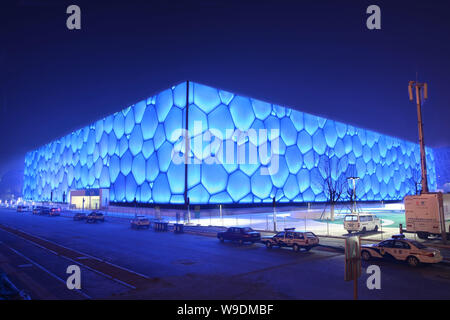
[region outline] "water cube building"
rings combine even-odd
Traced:
[[[414,193],[420,171],[420,150],[417,144],[354,126],[192,82],[183,82],[54,141],[26,154],[23,193],[24,198],[37,201],[66,201],[71,190],[108,189],[110,202],[133,202],[163,204],[184,204],[188,196],[191,204],[222,204],[231,203],[254,204],[276,201],[283,202],[318,202],[327,200],[324,182],[330,175],[334,180],[358,175],[356,192],[358,200],[402,200],[405,195]],[[436,189],[436,174],[433,150],[427,147],[428,182],[431,190]],[[225,158],[231,154],[232,161],[216,160],[220,157]],[[189,139],[181,134],[184,128],[189,132]],[[178,163],[187,156],[189,163]],[[257,152],[256,160],[251,155],[252,150]],[[320,164],[327,163],[328,171]]]

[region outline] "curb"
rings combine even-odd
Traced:
[[[319,235],[318,234],[316,235],[320,238],[324,238],[339,239],[343,240],[347,239],[347,237],[341,236],[337,236]],[[365,238],[361,238],[361,241],[364,241],[377,243],[384,240],[369,239]]]
[[[318,247],[329,249],[333,250],[334,251],[338,251],[342,253],[346,252],[344,247],[339,247],[335,246],[325,245],[319,244]]]

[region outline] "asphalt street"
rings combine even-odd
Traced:
[[[127,223],[112,218],[103,223],[91,224],[62,217],[35,216],[28,212],[20,213],[7,209],[0,209],[0,245],[0,268],[20,287],[27,290],[34,299],[238,299],[353,299],[353,283],[344,281],[344,257],[341,251],[318,247],[308,252],[295,253],[288,249],[267,249],[261,245],[240,245],[233,243],[220,243],[216,238],[190,234],[175,234],[171,232],[156,232],[152,230],[133,230]],[[445,264],[412,268],[403,263],[371,261],[363,264],[362,274],[358,284],[359,298],[364,299],[450,299],[450,268]],[[77,264],[81,267],[82,287],[80,291],[68,290],[65,283],[68,276],[66,269],[71,264]],[[371,263],[381,267],[381,290],[369,290],[366,285],[367,278],[366,269]],[[127,280],[132,273],[143,281],[137,285]],[[91,261],[97,258],[98,263],[83,263],[84,259]],[[69,249],[73,260],[67,258]],[[13,229],[21,232],[15,233],[8,231]],[[36,244],[36,238],[42,241]]]

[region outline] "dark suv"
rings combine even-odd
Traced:
[[[86,218],[86,222],[89,223],[104,222],[105,220],[104,215],[101,213],[96,211],[92,211]]]
[[[37,206],[33,208],[32,213],[38,215],[49,215],[50,213],[50,208],[42,206]]]
[[[255,243],[260,241],[261,237],[260,233],[255,231],[252,229],[248,227],[231,227],[226,230],[227,231],[221,232],[220,231],[217,235],[218,239],[222,242],[225,240],[236,241],[240,243],[238,244],[242,244],[245,242]]]

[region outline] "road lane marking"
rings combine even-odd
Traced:
[[[44,250],[48,251],[52,253],[73,263],[79,264],[81,266],[87,269],[108,279],[116,282],[131,289],[136,289],[136,287],[124,282],[100,271],[96,269],[94,269],[78,261],[65,256],[59,254],[43,246],[37,244],[30,240],[21,237],[21,239]],[[15,236],[19,236],[15,234],[8,231],[5,231]],[[89,257],[77,257],[79,258],[92,259]],[[1,226],[0,224],[0,228],[1,230]]]
[[[69,248],[38,236],[35,236],[21,230],[0,224],[0,229],[19,237],[43,249],[51,252],[54,254],[81,265],[82,266],[107,278],[117,282],[129,288],[134,289],[138,288],[134,284],[140,284],[143,280],[147,281],[152,279],[147,276],[126,268],[114,264],[75,250]],[[49,244],[53,246],[55,250],[49,248],[45,244]],[[120,277],[128,279],[126,280],[121,280]],[[80,262],[79,258],[84,261],[84,263]],[[41,243],[43,243],[41,246],[37,241]],[[102,267],[104,272],[100,271]],[[128,283],[128,282],[132,282],[133,284]],[[61,250],[62,247],[65,250]]]
[[[45,272],[60,282],[64,284],[64,288],[66,285],[66,281],[62,279],[58,276],[44,267],[33,260],[27,257],[18,251],[11,247],[3,243],[4,247],[5,246],[16,254],[29,262],[41,270]],[[78,289],[77,290],[73,290],[88,299],[92,299],[92,297],[91,297],[82,291]]]

